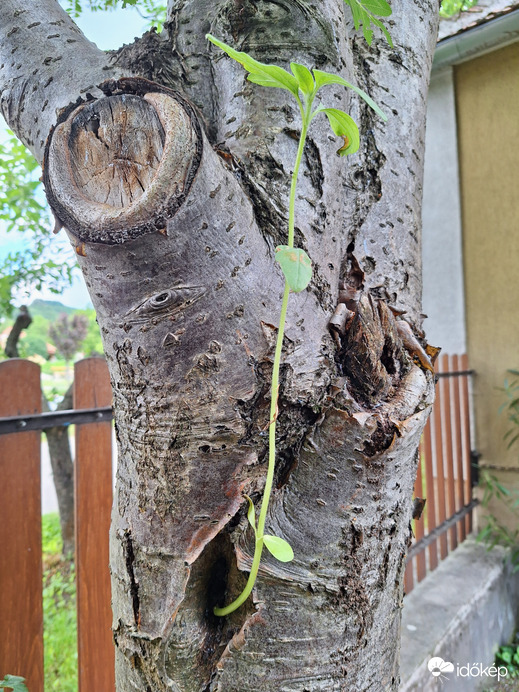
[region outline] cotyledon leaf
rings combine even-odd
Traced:
[[[300,292],[306,288],[310,281],[312,276],[312,264],[310,259],[305,251],[299,248],[292,248],[284,245],[276,247],[276,260],[280,265],[290,290],[296,293]]]
[[[292,548],[288,542],[280,537],[268,535],[264,535],[263,539],[265,545],[271,554],[278,560],[282,562],[289,562],[294,559],[294,554]]]

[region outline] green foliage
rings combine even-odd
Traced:
[[[83,352],[84,356],[87,357],[98,355],[102,355],[104,351],[100,332],[96,317],[95,309],[85,309],[87,310],[78,311],[78,314],[83,315],[87,321],[87,333],[85,337],[78,347],[79,351]]]
[[[141,16],[149,22],[150,27],[156,27],[158,31],[161,31],[166,20],[167,14],[167,6],[165,2],[158,2],[155,0],[65,0],[64,5],[67,12],[74,18],[79,17],[85,8],[95,12],[113,10],[118,8],[135,7]]]
[[[7,674],[0,682],[0,689],[11,690],[14,692],[29,692],[25,684],[25,678]]]
[[[512,375],[512,379],[505,378],[503,390],[507,399],[500,409],[501,413],[506,412],[508,420],[511,425],[505,434],[504,438],[507,443],[507,449],[510,449],[519,439],[519,371],[515,370],[507,370]]]
[[[43,589],[44,631],[44,657],[45,691],[53,690],[57,692],[77,692],[77,646],[75,597],[76,589],[73,569],[63,571],[57,571],[49,577]]]
[[[510,558],[514,572],[519,571],[519,529],[512,530],[503,524],[491,513],[487,512],[482,518],[483,526],[477,537],[477,541],[485,543],[490,550],[497,545],[502,545],[510,550]],[[483,468],[479,485],[483,492],[483,496],[481,500],[481,505],[488,509],[491,501],[496,500],[508,510],[511,514],[516,516],[519,526],[519,492],[508,489],[500,482],[496,476]]]
[[[368,44],[371,45],[373,37],[373,32],[372,25],[380,29],[384,35],[388,44],[393,48],[393,43],[390,34],[379,17],[388,17],[392,14],[392,10],[389,4],[384,0],[345,0],[345,2],[351,9],[356,31],[362,26],[363,35]]]
[[[43,188],[38,178],[41,174],[41,170],[35,159],[10,131],[6,143],[0,143],[0,222],[8,233],[23,233],[23,249],[9,253],[0,263],[0,315],[11,315],[13,307],[12,303],[15,292],[25,291],[28,295],[34,290],[40,290],[45,282],[45,286],[50,290],[57,293],[71,281],[71,275],[75,262],[71,254],[58,263],[53,258],[55,254],[51,247],[53,236],[49,211],[44,201]]]
[[[385,119],[384,114],[363,91],[347,82],[340,76],[317,70],[310,71],[306,66],[294,62],[290,63],[291,73],[279,66],[261,63],[244,52],[237,51],[208,33],[206,38],[243,66],[248,73],[247,80],[264,87],[271,87],[288,91],[295,99],[300,110],[302,125],[290,188],[287,244],[276,247],[276,260],[279,264],[285,277],[285,285],[282,303],[272,372],[269,435],[269,447],[267,475],[257,526],[255,509],[252,500],[247,496],[248,506],[247,517],[255,536],[255,550],[247,584],[239,596],[228,606],[214,608],[216,616],[226,616],[241,606],[250,595],[257,577],[264,545],[274,557],[282,562],[290,562],[294,557],[293,550],[286,540],[276,536],[266,535],[264,531],[267,512],[274,475],[276,451],[276,427],[280,366],[286,316],[290,291],[298,293],[307,287],[312,277],[312,266],[310,258],[302,249],[294,247],[295,210],[295,198],[298,175],[308,129],[314,117],[321,113],[325,114],[335,135],[343,138],[343,143],[337,154],[342,155],[353,153],[359,148],[359,130],[350,115],[339,109],[319,106],[313,110],[313,103],[320,88],[330,84],[339,84],[354,90],[378,113]],[[370,0],[371,6],[383,0]]]
[[[506,674],[501,678],[505,678],[510,682],[501,682],[490,688],[485,688],[482,692],[510,692],[518,690],[519,686],[517,680],[519,677],[519,633],[516,632],[510,643],[502,646],[496,651],[494,665],[497,667],[506,667]]]
[[[40,315],[32,315],[32,321],[29,327],[23,331],[19,341],[19,351],[21,357],[26,358],[34,355],[38,355],[46,359],[48,356],[47,345],[50,340],[48,335],[49,321]]]
[[[447,18],[453,16],[453,15],[469,9],[477,5],[479,0],[443,0],[440,11],[440,16]]]
[[[53,513],[42,516],[42,545],[44,565],[43,596],[44,630],[44,672],[46,692],[77,692],[77,650],[76,591],[74,570],[72,564],[61,558],[61,537],[58,513]]]
[[[60,555],[62,551],[62,542],[59,515],[56,511],[53,513],[49,513],[42,516],[42,551],[44,555]]]

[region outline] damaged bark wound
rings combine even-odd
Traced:
[[[201,156],[201,141],[199,127],[190,107],[173,92],[141,79],[129,78],[100,85],[107,97],[81,103],[71,112],[67,109],[48,140],[44,168],[44,182],[49,202],[57,218],[79,241],[112,244],[121,243],[150,232],[164,230],[167,218],[171,218],[181,205],[196,173]]]

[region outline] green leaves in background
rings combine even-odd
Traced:
[[[14,692],[28,692],[28,689],[25,684],[25,678],[19,676],[9,675],[5,675],[4,679],[0,681],[0,689],[11,690]]]
[[[280,265],[289,288],[295,293],[300,292],[306,288],[310,281],[312,276],[312,264],[310,259],[305,251],[299,248],[292,248],[288,246],[278,246],[276,249],[276,260]]]
[[[165,2],[158,2],[155,0],[60,0],[66,10],[72,17],[76,18],[80,16],[84,8],[93,11],[107,11],[116,9],[118,7],[134,7],[144,20],[148,21],[150,28],[155,27],[159,32],[162,31],[167,15],[167,6]]]
[[[7,141],[0,143],[0,223],[5,230],[19,236],[12,239],[21,249],[11,251],[0,260],[0,316],[11,314],[13,295],[22,291],[29,295],[35,290],[40,290],[44,282],[48,289],[57,293],[66,285],[70,284],[75,263],[75,257],[71,250],[60,250],[59,261],[56,261],[56,251],[54,237],[52,233],[53,223],[44,197],[42,184],[39,180],[41,169],[32,155],[10,131]]]
[[[281,562],[290,562],[294,557],[293,551],[289,543],[285,540],[276,536],[264,535],[263,540],[264,544],[272,555]]]
[[[364,38],[370,46],[373,38],[373,32],[371,25],[378,27],[383,33],[388,44],[393,48],[393,43],[390,35],[383,23],[378,17],[389,17],[392,13],[392,9],[386,0],[345,0],[345,3],[351,8],[355,29],[358,30],[362,24]]]
[[[443,0],[440,11],[440,16],[446,18],[450,17],[455,14],[468,10],[478,4],[478,0]]]

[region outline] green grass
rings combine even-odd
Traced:
[[[42,516],[42,530],[43,564],[44,569],[43,580],[44,642],[44,692],[77,692],[78,687],[77,674],[77,634],[76,611],[76,592],[74,566],[72,562],[64,559],[61,554],[62,547],[58,513],[53,513]]]

